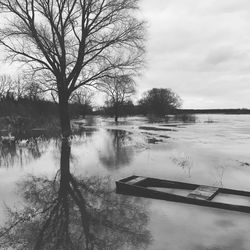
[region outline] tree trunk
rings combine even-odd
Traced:
[[[116,124],[118,122],[119,112],[119,106],[118,105],[120,104],[116,103],[115,102],[114,108],[114,112],[115,120]]]
[[[117,124],[118,120],[118,115],[115,115],[115,121]]]
[[[61,181],[62,187],[65,183],[69,183],[70,169],[70,153],[71,149],[68,138],[63,138],[61,144],[61,152],[60,167],[61,177]]]
[[[61,128],[62,135],[63,137],[67,137],[71,135],[70,117],[69,116],[69,107],[68,98],[66,94],[59,94],[59,112]]]

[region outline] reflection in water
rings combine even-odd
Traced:
[[[223,187],[223,180],[224,174],[226,167],[225,165],[221,164],[219,165],[215,165],[214,170],[215,168],[215,179],[214,186]]]
[[[40,135],[36,137],[30,137],[27,139],[4,140],[6,141],[0,139],[0,167],[5,167],[22,166],[26,165],[32,161],[38,159],[47,152],[50,145],[54,148],[60,147],[60,137],[51,137]],[[90,128],[87,129],[81,128],[76,129],[78,130],[74,130],[74,134],[71,139],[73,139],[77,144],[77,139],[79,143],[80,143],[88,137],[92,135],[95,130]]]
[[[122,196],[115,194],[111,187],[109,179],[97,177],[84,178],[76,177],[70,172],[70,162],[71,150],[69,141],[65,138],[62,142],[61,150],[60,169],[53,180],[34,176],[22,183],[20,190],[24,199],[25,203],[22,209],[14,210],[8,208],[8,220],[4,227],[0,229],[0,245],[6,249],[9,247],[16,249],[105,249],[113,250],[124,249],[145,249],[151,243],[151,237],[150,233],[147,229],[148,219],[148,213],[144,201],[139,198],[134,197]]]
[[[176,165],[180,167],[186,172],[188,177],[190,178],[191,176],[191,171],[193,164],[192,160],[191,160],[190,156],[188,156],[182,153],[183,154],[179,154],[177,155],[173,154],[170,158]]]
[[[189,123],[193,123],[197,122],[197,119],[195,115],[193,114],[178,114],[174,116],[174,120],[177,122]]]
[[[36,138],[32,138],[24,142],[22,141],[8,141],[4,142],[4,141],[0,142],[0,167],[11,167],[15,165],[18,165],[23,166],[23,165],[28,163],[32,160],[34,160],[40,158],[41,156],[46,150],[48,148],[49,142],[47,139],[40,137]]]
[[[131,141],[131,137],[129,136],[129,132],[122,130],[109,130],[109,133],[110,139],[105,142],[106,144],[103,150],[99,152],[99,158],[103,165],[107,168],[111,170],[113,169],[117,169],[120,167],[127,165],[131,162],[133,156],[133,152],[134,152],[129,146],[129,142]]]
[[[165,117],[151,116],[147,116],[148,122],[149,123],[181,123],[193,123],[197,122],[197,118],[196,115],[192,114],[186,114],[182,113],[184,114],[169,115],[163,116]]]

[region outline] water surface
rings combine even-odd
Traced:
[[[246,190],[250,190],[250,115],[200,115],[189,119],[183,119],[171,117],[164,119],[151,119],[143,117],[123,118],[117,125],[110,119],[88,117],[90,118],[74,122],[73,127],[78,133],[68,140],[63,141],[59,138],[35,137],[26,142],[18,141],[13,143],[1,142],[0,171],[1,179],[0,188],[1,210],[0,214],[1,234],[0,242],[3,250],[9,247],[16,249],[97,249],[138,249],[175,250],[250,249],[250,215],[241,213],[176,203],[115,194],[115,181],[133,174],[172,180]],[[234,196],[231,201],[238,202]],[[224,201],[226,197],[218,197]]]

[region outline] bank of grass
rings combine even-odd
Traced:
[[[30,116],[22,116],[12,115],[10,116],[6,116],[0,117],[0,135],[7,136],[11,134],[17,138],[21,138],[36,137],[36,136],[41,134],[42,135],[48,136],[59,135],[60,133],[60,125],[59,120],[57,117],[53,116],[38,116],[34,117]]]
[[[34,117],[34,118],[42,116],[53,116],[57,117],[59,108],[57,103],[46,100],[33,99],[27,98],[20,98],[17,100],[11,97],[8,97],[0,99],[0,117],[7,116],[15,116]],[[81,115],[92,113],[92,109],[89,105],[85,105],[76,103],[74,104],[70,104],[69,106],[69,110],[71,117],[75,117]]]
[[[49,101],[43,100],[37,100],[25,98],[20,98],[16,100],[10,97],[8,98],[4,98],[0,100],[0,135],[6,135],[11,134],[18,137],[27,137],[28,134],[41,132],[44,131],[48,135],[56,135],[60,133],[60,123],[58,115],[58,104]],[[85,106],[80,104],[70,104],[69,109],[71,118],[75,118],[85,114],[91,111],[89,107],[87,111]]]

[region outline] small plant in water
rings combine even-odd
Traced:
[[[188,156],[182,153],[183,154],[178,155],[174,155],[170,156],[170,158],[177,166],[182,168],[182,169],[187,171],[188,177],[191,177],[191,169],[193,165],[193,163],[190,156]]]

